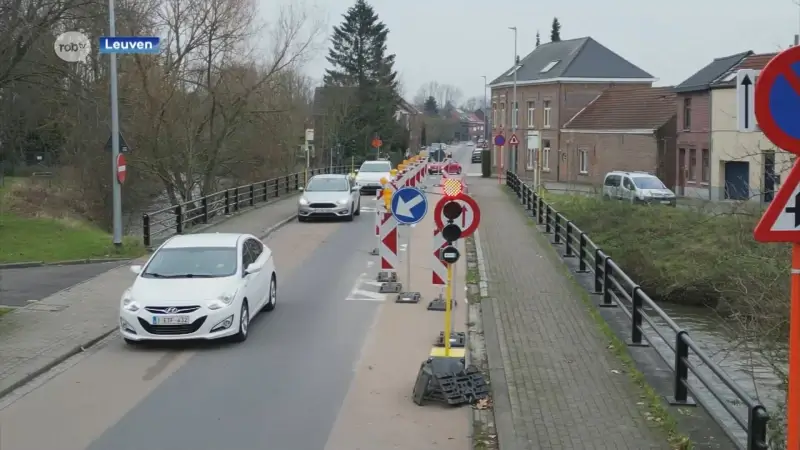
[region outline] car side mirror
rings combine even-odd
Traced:
[[[137,275],[141,273],[142,267],[141,265],[133,265],[129,267],[130,271]]]
[[[354,172],[355,173],[359,173],[359,169],[355,169]]]
[[[256,273],[262,270],[263,266],[263,263],[258,263],[254,262],[247,266],[244,271],[245,275],[252,274]]]
[[[359,186],[353,186],[351,189],[351,191],[356,192],[354,191],[358,191],[360,190]]]

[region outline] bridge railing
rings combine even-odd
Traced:
[[[253,183],[219,191],[206,196],[154,211],[144,213],[142,217],[143,245],[149,249],[155,240],[186,232],[195,226],[209,224],[216,217],[230,215],[255,205],[272,201],[295,193],[307,184],[305,170]],[[352,165],[309,169],[308,174],[309,178],[315,175],[332,173],[341,174],[350,173]]]
[[[564,257],[577,257],[578,273],[592,273],[594,281],[593,293],[602,296],[601,307],[619,307],[630,320],[630,346],[640,346],[654,343],[651,339],[656,335],[668,346],[672,358],[659,351],[655,351],[673,371],[673,390],[667,401],[673,406],[690,406],[694,404],[690,395],[707,410],[709,414],[740,450],[768,450],[767,424],[770,418],[765,407],[751,396],[715,363],[693,340],[687,331],[682,328],[661,309],[636,282],[629,277],[623,270],[576,225],[544,200],[534,189],[519,179],[514,173],[506,172],[506,184],[516,195],[522,206],[544,229],[545,233],[553,235],[553,244],[564,244]],[[737,435],[724,415],[733,420],[747,436],[744,442]],[[713,397],[727,414],[721,414],[707,402],[707,395]],[[746,413],[736,409],[735,404],[745,405]],[[648,324],[648,333],[644,332],[643,324]],[[711,375],[720,381],[713,383]],[[669,331],[662,331],[664,323]],[[697,381],[693,386],[690,377]],[[655,315],[662,326],[657,325]],[[705,393],[698,391],[700,385]],[[701,364],[706,370],[699,370]]]

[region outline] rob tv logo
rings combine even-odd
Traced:
[[[91,52],[91,42],[88,36],[80,32],[73,31],[63,33],[57,37],[54,43],[54,49],[57,56],[63,60],[69,62],[84,62]]]

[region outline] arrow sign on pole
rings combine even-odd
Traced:
[[[751,132],[756,131],[755,108],[755,92],[754,85],[757,71],[750,69],[742,69],[737,71],[736,81],[737,95],[737,120],[738,130],[742,132]]]
[[[391,200],[391,212],[398,223],[409,225],[420,222],[426,215],[428,208],[427,198],[425,194],[418,189],[411,187],[403,187],[394,193]]]

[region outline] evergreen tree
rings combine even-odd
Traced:
[[[561,32],[561,25],[557,17],[553,19],[551,31],[551,42],[557,42],[561,41],[560,30]]]
[[[334,28],[327,60],[332,67],[326,70],[323,80],[326,86],[349,88],[355,88],[357,105],[352,116],[348,121],[351,135],[349,140],[356,143],[355,153],[364,154],[369,148],[369,143],[376,134],[389,146],[399,146],[400,128],[394,117],[399,103],[399,96],[397,90],[397,74],[394,69],[395,55],[386,53],[386,44],[389,30],[379,18],[373,7],[364,0],[356,0],[355,4],[343,15],[343,22]]]
[[[540,46],[541,42],[540,35],[539,31],[537,29],[536,36],[536,40],[535,45],[536,47]]]
[[[427,144],[426,128],[424,124],[422,127],[420,139],[420,145],[422,146],[426,146]]]
[[[428,115],[437,115],[439,110],[436,99],[432,96],[429,96],[426,100],[423,107],[424,113]]]

